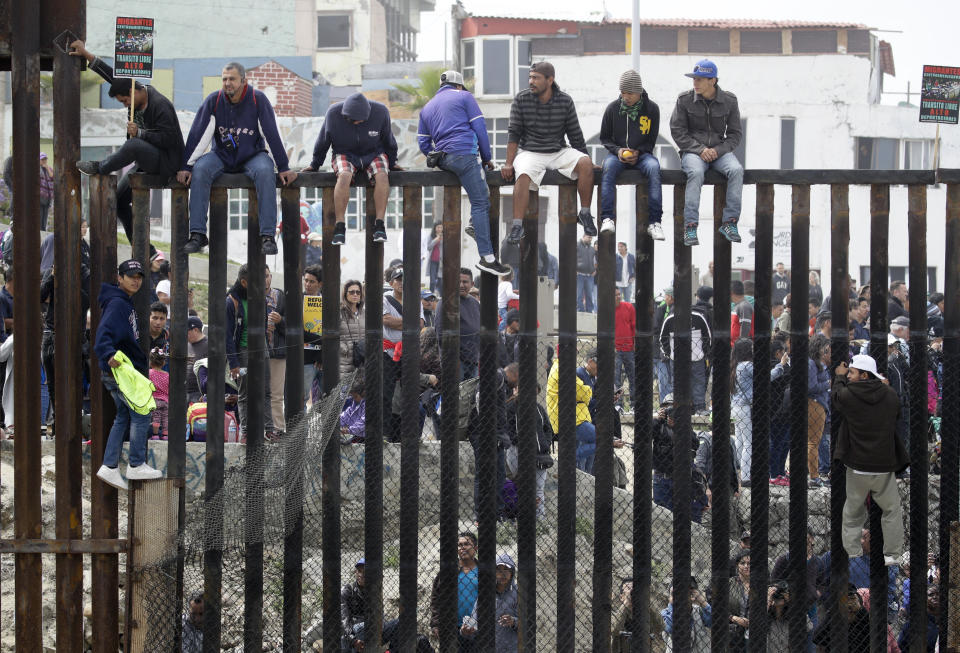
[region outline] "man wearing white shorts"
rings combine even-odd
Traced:
[[[527,210],[530,190],[537,190],[547,170],[556,170],[568,178],[576,180],[581,204],[578,219],[586,234],[596,237],[597,231],[590,211],[594,182],[594,166],[588,154],[573,101],[568,94],[562,92],[554,81],[555,71],[553,65],[547,62],[538,62],[531,65],[529,71],[529,88],[516,95],[511,107],[506,161],[500,172],[506,181],[516,178],[513,196],[513,224],[508,239],[514,243],[519,243],[523,234],[522,220]]]

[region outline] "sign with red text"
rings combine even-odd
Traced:
[[[923,71],[919,121],[947,124],[957,124],[960,117],[960,67],[925,65]]]
[[[151,79],[153,74],[154,19],[150,18],[122,17],[116,17],[114,78],[124,78]]]

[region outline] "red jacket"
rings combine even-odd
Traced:
[[[615,308],[615,347],[616,351],[633,351],[636,326],[635,308],[631,303],[621,301]]]

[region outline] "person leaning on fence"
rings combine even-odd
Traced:
[[[603,114],[599,137],[601,144],[610,152],[604,160],[600,194],[601,204],[600,218],[602,231],[615,231],[616,209],[616,179],[625,168],[639,169],[647,179],[648,191],[648,212],[649,220],[647,231],[654,240],[665,240],[661,224],[662,210],[662,192],[659,160],[653,154],[659,133],[660,113],[658,105],[650,99],[643,86],[640,74],[634,70],[628,70],[621,75],[619,81],[620,97],[609,104]]]
[[[498,261],[490,235],[489,208],[489,192],[484,171],[494,169],[485,120],[473,95],[465,89],[463,75],[455,70],[447,70],[440,75],[441,87],[420,113],[417,138],[420,151],[426,156],[428,166],[440,168],[456,174],[471,202],[471,218],[466,232],[476,240],[480,261],[477,267],[482,271],[499,276],[507,273],[511,269]]]
[[[274,237],[277,211],[275,165],[284,186],[296,180],[297,173],[289,169],[288,158],[277,127],[273,108],[267,96],[247,83],[245,67],[238,63],[230,61],[222,70],[222,89],[208,95],[199,108],[188,136],[177,177],[180,183],[190,186],[190,237],[182,251],[189,254],[198,252],[208,244],[206,229],[211,185],[221,174],[242,172],[254,182],[258,200],[259,222],[262,250],[265,255],[275,255],[278,251]],[[209,145],[212,150],[203,154]]]
[[[402,170],[397,164],[397,144],[392,130],[389,110],[384,104],[369,100],[362,94],[357,92],[329,108],[314,147],[312,160],[309,166],[302,168],[304,172],[319,170],[323,164],[328,150],[332,150],[331,165],[337,179],[334,195],[335,228],[330,244],[336,246],[344,245],[346,228],[345,215],[350,198],[352,181],[363,171],[374,184],[375,217],[373,237],[374,242],[387,242],[384,219],[390,192],[388,170]]]
[[[115,79],[111,67],[87,50],[82,40],[75,40],[70,45],[70,55],[85,58],[90,64],[90,70],[97,73],[110,85],[108,94],[127,108],[134,104],[134,118],[126,123],[126,133],[127,139],[119,149],[100,161],[77,161],[77,169],[84,174],[107,174],[122,170],[134,162],[135,168],[123,174],[117,185],[117,216],[129,241],[133,241],[132,191],[128,177],[131,171],[159,175],[166,180],[174,176],[181,165],[184,147],[184,139],[174,106],[171,101],[152,86],[144,86],[130,79]],[[151,254],[155,251],[151,244]]]
[[[681,165],[686,177],[683,244],[689,246],[698,245],[697,228],[699,223],[700,195],[705,173],[710,168],[714,168],[727,178],[726,200],[719,232],[731,242],[741,242],[737,226],[741,210],[743,167],[734,154],[743,137],[738,101],[735,95],[719,88],[717,64],[704,58],[694,66],[693,72],[684,75],[693,79],[693,88],[679,95],[670,122],[671,132],[681,155]]]
[[[523,221],[529,201],[529,190],[538,190],[546,170],[556,170],[569,179],[577,180],[580,208],[578,219],[586,234],[596,237],[597,231],[590,209],[593,194],[594,166],[588,153],[573,100],[556,85],[554,66],[548,62],[542,61],[530,65],[528,77],[529,87],[516,95],[511,106],[508,132],[508,143],[505,163],[501,169],[501,176],[508,181],[516,179],[513,196],[513,224],[507,239],[513,243],[519,243],[523,235]]]
[[[862,554],[860,537],[866,514],[865,502],[868,494],[883,513],[881,521],[883,536],[885,562],[888,566],[896,563],[902,551],[904,536],[901,504],[895,473],[908,467],[909,458],[903,444],[896,435],[895,425],[900,405],[895,393],[877,371],[875,359],[866,355],[856,355],[849,366],[842,362],[835,370],[831,399],[835,418],[840,422],[834,458],[846,465],[846,499],[843,511],[843,545],[849,556],[856,557]]]
[[[116,379],[113,370],[122,367],[121,359],[126,359],[133,369],[126,371],[131,376],[139,373],[149,385],[147,357],[140,345],[136,311],[130,298],[140,289],[144,275],[143,265],[134,258],[119,264],[117,285],[102,283],[99,296],[101,312],[94,349],[100,364],[102,382],[113,398],[116,406],[116,416],[103,453],[103,463],[96,476],[106,483],[119,489],[127,489],[127,484],[118,468],[123,441],[129,430],[128,467],[126,477],[133,480],[145,480],[161,478],[163,474],[146,463],[147,441],[151,418],[150,411],[142,412],[133,408],[128,397],[129,375]]]
[[[596,447],[596,431],[591,419],[589,408],[589,404],[592,398],[592,391],[590,386],[584,383],[581,378],[577,375],[575,393],[576,401],[575,414],[577,447],[576,458],[577,468],[592,475],[593,464]],[[548,415],[553,433],[559,433],[559,378],[560,374],[559,355],[553,361],[548,377],[546,399]],[[575,370],[564,369],[564,373],[575,373]]]

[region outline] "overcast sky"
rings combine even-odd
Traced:
[[[649,18],[788,19],[812,21],[836,21],[861,23],[875,29],[878,37],[891,43],[897,75],[884,80],[884,91],[905,92],[908,80],[914,93],[919,90],[923,64],[960,66],[960,49],[957,45],[960,31],[960,3],[950,0],[936,4],[921,5],[903,1],[883,0],[808,0],[802,3],[776,3],[747,0],[726,3],[702,0],[685,0],[679,12],[668,3],[642,2],[641,18]],[[567,17],[602,6],[597,0],[529,0],[519,4],[514,0],[465,0],[464,5],[473,13],[516,15],[518,10],[541,16]],[[423,13],[419,45],[419,60],[434,61],[444,59],[444,39],[439,37],[450,20],[450,0],[437,0],[437,11]],[[632,0],[605,0],[606,9],[615,18],[632,18]],[[902,96],[885,95],[884,103],[889,105],[906,98]],[[776,83],[789,80],[772,80],[771,92],[775,92]]]

